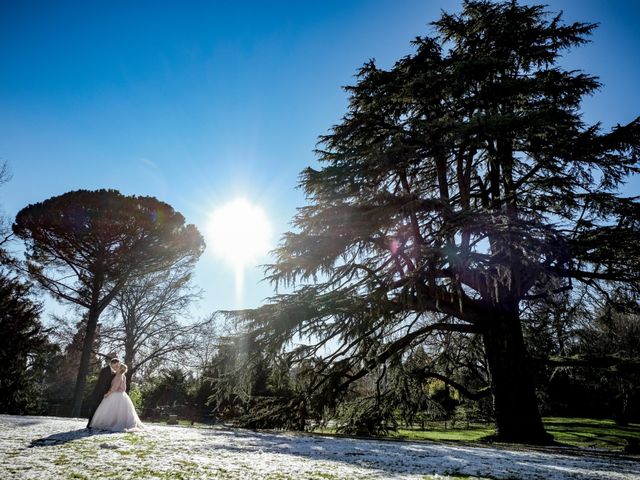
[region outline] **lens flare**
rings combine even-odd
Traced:
[[[270,223],[263,209],[243,198],[238,198],[216,208],[210,216],[207,231],[208,243],[211,247],[212,252],[232,269],[236,278],[236,295],[239,302],[241,299],[243,285],[244,271],[246,267],[252,266],[271,249],[271,239],[272,233]]]

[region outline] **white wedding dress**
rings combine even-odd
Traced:
[[[90,424],[90,428],[114,431],[135,431],[143,429],[144,427],[137,414],[134,406],[126,391],[126,378],[123,374],[119,373],[113,378],[109,392],[103,399],[94,414]]]

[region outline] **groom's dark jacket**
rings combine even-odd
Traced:
[[[109,365],[101,369],[95,386],[92,395],[92,400],[98,405],[110,388],[112,380],[115,375],[111,369]]]
[[[112,379],[116,375],[112,371],[109,365],[101,369],[95,386],[90,399],[90,410],[88,422],[88,426],[90,424],[92,417],[103,398],[110,388]]]

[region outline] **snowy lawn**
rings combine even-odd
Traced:
[[[363,440],[289,434],[276,434],[217,428],[193,428],[150,424],[143,433],[90,433],[84,429],[87,420],[50,417],[25,417],[0,415],[0,479],[18,478],[23,479],[73,478],[90,480],[103,478],[146,479],[201,479],[210,478],[233,479],[372,479],[402,478],[411,479],[453,478],[540,479],[640,479],[640,461],[598,452],[580,455],[560,449],[510,449],[453,445],[440,443]]]

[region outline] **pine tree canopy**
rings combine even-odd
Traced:
[[[81,190],[69,192],[23,208],[17,215],[13,228],[14,233],[26,242],[27,267],[30,275],[57,299],[79,305],[87,310],[86,333],[74,395],[73,415],[79,415],[97,323],[100,315],[127,283],[137,276],[168,270],[175,267],[194,265],[204,250],[204,240],[194,225],[185,225],[185,218],[169,205],[152,197],[126,196],[115,190],[103,190],[93,191]]]
[[[178,263],[195,263],[204,249],[204,241],[194,225],[184,225],[184,217],[167,204],[152,197],[128,197],[115,190],[101,190],[95,191],[79,190],[66,193],[26,207],[19,212],[13,227],[14,233],[26,242],[30,273],[46,288],[59,298],[89,308],[91,300],[89,293],[93,289],[95,277],[99,277],[104,287],[110,289],[113,285],[133,275],[141,275],[149,272],[160,271]],[[75,283],[59,280],[60,272],[70,274]]]

